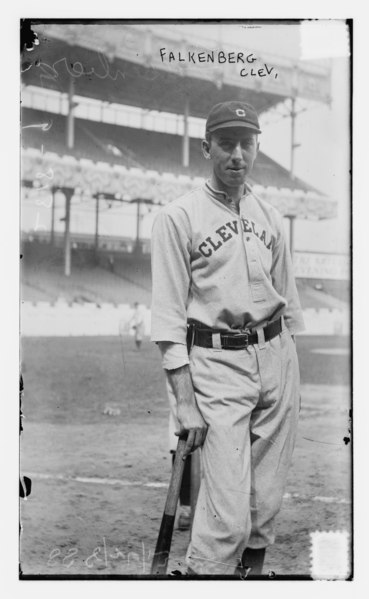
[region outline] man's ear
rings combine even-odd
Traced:
[[[206,159],[210,159],[211,158],[210,153],[210,145],[208,141],[204,140],[203,139],[201,145],[203,154]]]

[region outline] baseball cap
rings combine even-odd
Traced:
[[[250,105],[244,102],[238,101],[228,101],[226,102],[216,104],[211,110],[206,121],[206,131],[212,132],[218,129],[229,127],[244,127],[256,132],[257,133],[261,133],[258,116],[254,108]]]

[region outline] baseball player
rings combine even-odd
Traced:
[[[142,342],[144,333],[144,319],[143,315],[142,310],[139,303],[135,301],[134,306],[134,312],[129,324],[131,328],[132,328],[134,332],[135,342],[136,349],[139,351],[141,347]]]
[[[204,157],[213,164],[210,179],[201,187],[170,203],[159,212],[154,223],[152,237],[152,340],[158,344],[162,353],[162,363],[177,400],[177,418],[182,431],[187,431],[187,454],[202,445],[202,479],[186,559],[189,574],[202,575],[233,575],[240,568],[249,575],[261,574],[266,547],[274,542],[274,522],[281,505],[288,470],[294,446],[299,409],[299,370],[294,335],[304,327],[289,251],[285,240],[283,221],[278,211],[255,195],[246,181],[258,153],[260,128],[257,114],[252,106],[240,101],[230,101],[213,106],[206,123],[206,134],[202,144]]]

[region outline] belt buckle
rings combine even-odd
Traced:
[[[242,337],[244,338],[245,336],[245,340],[244,345],[241,346],[240,349],[246,349],[248,346],[248,341],[249,333],[245,331],[243,332],[239,332],[234,335],[235,338]]]

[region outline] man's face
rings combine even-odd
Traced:
[[[240,127],[232,127],[218,130],[211,134],[211,138],[210,145],[205,142],[203,144],[204,155],[213,161],[213,172],[218,182],[225,189],[239,187],[243,185],[247,176],[251,172],[258,150],[257,135],[248,129]]]

